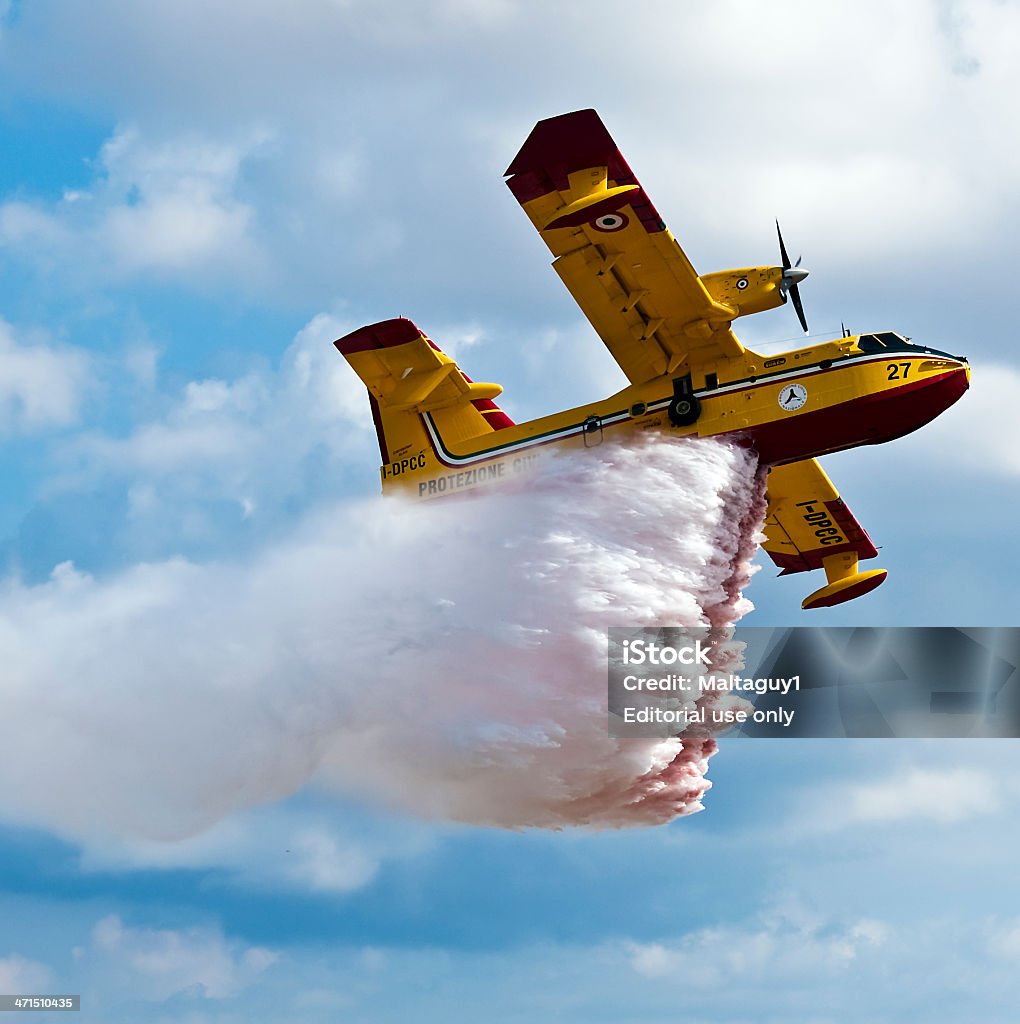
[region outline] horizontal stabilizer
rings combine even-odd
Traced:
[[[360,376],[381,408],[396,411],[433,412],[460,404],[487,403],[503,392],[499,384],[473,382],[460,369],[455,362],[446,355],[409,320],[401,317],[361,328],[336,341],[335,345]],[[487,409],[479,404],[476,409],[484,413]]]
[[[383,489],[407,482],[414,475],[426,474],[435,468],[433,443],[426,428],[426,419],[439,436],[459,440],[480,437],[514,425],[512,420],[492,400],[503,391],[499,384],[474,382],[464,374],[453,359],[444,353],[408,319],[395,318],[360,328],[333,343],[368,388],[369,402],[379,444]]]

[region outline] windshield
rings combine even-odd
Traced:
[[[858,345],[862,352],[875,352],[885,350],[899,350],[908,349],[913,347],[908,339],[891,332],[885,332],[877,334],[859,336]]]

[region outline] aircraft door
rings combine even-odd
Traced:
[[[583,438],[585,447],[593,447],[602,443],[603,437],[603,430],[601,417],[592,415],[588,417],[583,424]]]

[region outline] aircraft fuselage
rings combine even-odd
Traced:
[[[764,464],[775,465],[803,460],[862,445],[881,443],[917,430],[955,402],[969,387],[970,370],[966,359],[906,342],[894,334],[848,337],[771,356],[750,352],[718,364],[712,374],[691,374],[690,390],[701,409],[695,422],[679,427],[670,419],[669,406],[674,397],[674,377],[664,377],[628,387],[604,400],[567,410],[478,437],[456,440],[444,429],[443,410],[423,416],[432,451],[415,452],[383,468],[384,484],[408,483],[413,493],[425,498],[475,486],[528,468],[547,446],[591,447],[633,431],[658,431],[673,437],[730,435],[752,446]]]

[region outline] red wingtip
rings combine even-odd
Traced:
[[[592,167],[607,167],[608,179],[616,185],[639,184],[596,111],[589,108],[539,121],[508,168],[508,187],[522,205],[556,190],[563,191],[569,189],[569,174]],[[643,192],[635,192],[630,198],[630,204],[647,231],[652,233],[664,230],[665,226],[658,214]]]
[[[563,174],[593,166],[606,165],[611,157],[617,154],[616,145],[595,109],[584,109],[542,120],[536,124],[506,172],[506,176],[532,172],[558,172]]]

